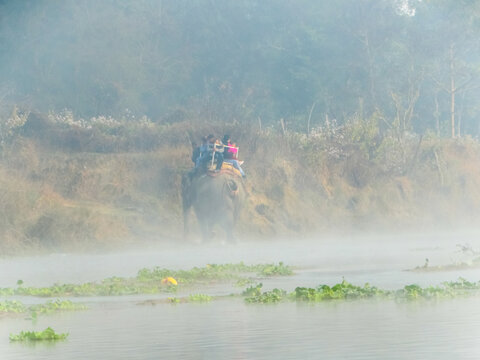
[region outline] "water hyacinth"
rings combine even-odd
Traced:
[[[280,262],[277,264],[269,264],[247,265],[242,262],[235,264],[208,264],[204,267],[195,267],[190,270],[171,270],[158,267],[151,269],[143,268],[138,273],[136,279],[141,282],[156,281],[171,277],[181,284],[186,284],[208,282],[215,280],[239,280],[244,279],[243,275],[248,274],[257,274],[257,276],[285,276],[293,274],[293,270],[288,266]]]
[[[204,294],[190,294],[188,298],[188,302],[210,302],[212,299],[212,297],[208,295]]]
[[[0,313],[11,314],[17,314],[28,313],[37,315],[38,314],[48,314],[56,312],[65,311],[69,311],[86,310],[88,307],[82,304],[75,303],[69,300],[62,300],[58,299],[54,301],[49,301],[43,304],[36,304],[28,306],[17,300],[9,300],[0,302]]]
[[[58,299],[54,301],[49,301],[45,304],[41,304],[33,305],[28,308],[29,311],[34,312],[38,314],[46,314],[59,311],[69,311],[86,310],[88,307],[82,304],[75,303],[69,300],[62,300]]]
[[[111,277],[99,282],[91,282],[80,284],[57,284],[47,287],[34,287],[24,286],[23,282],[18,284],[17,288],[0,288],[0,296],[25,296],[48,297],[91,296],[110,296],[146,294],[171,293],[177,291],[177,287],[207,284],[214,282],[224,282],[233,281],[245,284],[252,282],[252,275],[259,277],[286,276],[293,274],[292,269],[281,262],[277,264],[267,264],[247,265],[242,262],[234,264],[208,264],[204,267],[195,267],[189,270],[173,270],[157,267],[151,269],[145,268],[138,271],[137,276],[133,278]]]
[[[39,332],[31,331],[21,331],[18,335],[10,334],[10,341],[54,341],[63,340],[67,338],[69,334],[67,333],[57,333],[51,328],[49,327],[44,330]]]
[[[363,286],[358,286],[351,284],[345,280],[331,287],[327,285],[321,285],[315,288],[297,287],[293,292],[288,294],[286,291],[277,289],[270,291],[262,292],[262,284],[249,287],[242,293],[247,303],[273,303],[286,300],[301,302],[316,302],[346,300],[373,299],[389,299],[399,301],[427,300],[452,298],[462,296],[474,295],[480,291],[480,282],[470,282],[461,278],[453,282],[445,282],[438,286],[422,287],[416,284],[408,285],[401,289],[397,290],[386,290],[380,289],[367,283]]]
[[[0,313],[23,313],[27,311],[27,309],[25,305],[19,301],[15,300],[10,300],[12,301],[6,300],[8,301],[0,302]]]

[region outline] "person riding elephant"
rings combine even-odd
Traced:
[[[226,134],[223,138],[222,141],[225,146],[224,157],[224,162],[226,162],[232,164],[235,169],[236,169],[241,173],[242,177],[246,177],[245,173],[241,167],[239,162],[237,158],[238,150],[235,143],[231,143],[230,135]]]
[[[223,159],[224,145],[213,135],[211,134],[206,137],[206,143],[204,147],[200,149],[201,153],[200,157],[198,161],[198,167],[203,167],[204,169],[208,168],[210,163],[216,162],[216,172],[220,171],[223,163]]]

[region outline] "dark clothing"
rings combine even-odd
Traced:
[[[205,171],[209,168],[210,164],[212,164],[212,159],[216,164],[216,170],[221,170],[224,158],[224,144],[218,141],[214,142],[209,141],[203,144],[199,147],[195,148],[192,154],[192,160],[195,164],[195,168],[200,168]]]
[[[193,151],[191,160],[196,164],[198,159],[200,156],[201,152],[200,147],[195,147],[195,149]]]
[[[205,147],[205,151],[201,152],[199,159],[199,166],[204,168],[208,168],[212,161],[212,157],[214,153],[214,162],[216,162],[216,170],[220,170],[222,166],[224,158],[223,153],[223,144],[216,144],[210,143]],[[214,151],[215,148],[215,153]]]
[[[216,168],[216,170],[221,170],[224,159],[224,154],[219,152],[215,152],[215,159],[217,163]]]
[[[231,147],[230,149],[231,144],[229,141],[228,143],[224,145],[228,146],[225,149],[224,154],[224,158],[225,160],[229,159],[233,159],[233,153],[231,151]]]

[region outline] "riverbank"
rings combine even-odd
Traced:
[[[191,144],[207,133],[228,134],[240,145],[240,154],[247,176],[246,185],[249,196],[237,228],[238,238],[300,238],[316,233],[366,230],[383,231],[450,229],[460,226],[474,226],[480,211],[480,144],[472,138],[447,139],[409,134],[398,137],[391,133],[382,133],[375,124],[353,122],[340,126],[329,125],[313,130],[307,135],[273,128],[261,129],[255,126],[215,124],[187,121],[168,123],[153,122],[147,119],[131,122],[102,118],[85,122],[31,114],[24,122],[13,129],[9,138],[4,140],[0,162],[0,182],[1,186],[0,223],[1,249],[4,254],[32,250],[82,251],[92,249],[106,249],[147,240],[181,240],[182,223],[180,184],[182,174],[191,168]]]

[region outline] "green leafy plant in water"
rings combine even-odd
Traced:
[[[242,262],[235,264],[209,264],[203,268],[196,267],[190,270],[175,270],[163,269],[158,267],[151,269],[144,268],[139,271],[137,275],[137,280],[144,282],[153,281],[158,281],[170,276],[174,278],[180,283],[186,284],[208,282],[212,281],[233,280],[238,280],[245,281],[244,275],[254,273],[260,276],[290,275],[294,272],[289,267],[280,262],[278,265],[274,264],[247,265]]]
[[[54,301],[49,301],[44,304],[40,304],[29,306],[29,310],[38,314],[43,314],[55,312],[60,311],[71,311],[84,310],[88,308],[84,305],[75,303],[69,300],[60,300],[58,299]]]
[[[442,284],[447,288],[458,290],[480,290],[480,282],[470,282],[463,278],[459,278],[457,281],[445,282]]]
[[[188,301],[191,302],[210,302],[212,299],[212,297],[208,295],[202,294],[193,294],[189,296]]]
[[[157,267],[152,269],[141,269],[135,278],[112,277],[105,279],[99,283],[95,282],[80,284],[55,284],[49,287],[30,287],[20,286],[13,288],[0,288],[0,296],[11,296],[15,295],[24,296],[51,297],[82,296],[112,296],[142,294],[154,294],[164,292],[173,292],[177,291],[177,286],[167,286],[163,280],[169,277],[173,277],[181,285],[203,284],[218,281],[228,281],[235,280],[244,286],[253,281],[251,275],[262,276],[283,276],[292,274],[292,269],[282,263],[274,264],[247,265],[241,262],[236,264],[210,264],[204,267],[198,267],[188,270],[170,270]]]
[[[375,298],[391,299],[412,301],[413,300],[425,300],[445,298],[450,298],[474,294],[480,290],[480,282],[470,282],[461,278],[457,281],[453,282],[446,282],[439,286],[422,287],[416,284],[408,285],[401,289],[396,291],[384,290],[372,286],[367,283],[363,286],[356,286],[344,280],[342,282],[331,287],[327,285],[321,285],[316,288],[297,287],[294,292],[287,294],[284,290],[275,289],[269,292],[262,292],[262,283],[248,288],[242,293],[247,303],[272,303],[284,300],[302,301],[311,302],[319,302],[331,300],[349,300]]]
[[[0,295],[5,296],[21,295],[22,296],[52,297],[79,296],[113,296],[139,294],[153,294],[163,292],[174,292],[176,287],[163,286],[160,282],[152,283],[141,283],[133,280],[116,278],[115,280],[107,279],[100,283],[68,284],[61,285],[57,284],[49,287],[43,287],[39,288],[31,287],[20,287],[15,289],[9,288],[0,289]]]
[[[169,303],[176,304],[180,303],[180,299],[179,299],[175,297],[168,297],[167,300]]]
[[[63,340],[68,337],[68,333],[63,333],[57,334],[52,328],[48,327],[48,328],[42,331],[37,332],[33,331],[21,331],[18,335],[10,334],[10,340],[13,341],[54,341]]]
[[[283,290],[277,289],[273,289],[273,290],[250,296],[245,298],[245,301],[249,303],[276,303],[282,301],[287,296],[287,292]]]
[[[236,287],[244,287],[253,283],[255,280],[251,278],[242,278],[238,280],[237,281],[235,284]]]
[[[0,313],[25,313],[30,312],[31,319],[36,319],[38,314],[46,314],[55,312],[60,311],[67,311],[84,310],[88,308],[85,305],[72,302],[68,300],[60,300],[58,299],[54,301],[49,301],[44,304],[37,304],[26,307],[22,302],[16,300],[0,302]]]
[[[242,293],[243,296],[252,297],[261,295],[262,291],[261,290],[263,286],[262,282],[254,286],[251,286],[244,290]]]
[[[0,313],[22,313],[26,312],[27,309],[25,305],[19,301],[15,300],[10,301],[6,300],[8,301],[0,302]]]
[[[480,290],[480,283],[470,282],[462,278],[454,282],[445,282],[440,286],[432,286],[424,288],[414,284],[406,286],[402,289],[396,292],[396,298],[410,300],[423,299],[450,298],[468,295]]]
[[[283,262],[279,262],[279,264],[278,265],[274,264],[269,264],[264,266],[259,272],[260,275],[267,276],[288,276],[293,274],[293,270],[288,266],[286,266]]]
[[[367,283],[362,287],[353,285],[344,280],[342,282],[331,287],[327,285],[321,285],[316,288],[312,288],[296,287],[294,294],[296,300],[311,301],[319,301],[341,299],[357,299],[361,298],[384,297],[390,293],[371,286]]]

